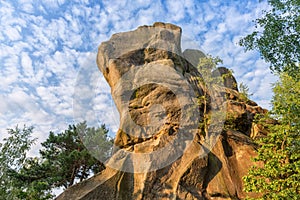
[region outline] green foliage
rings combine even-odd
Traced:
[[[30,200],[45,200],[53,198],[52,189],[62,187],[67,188],[79,181],[82,181],[91,175],[99,172],[105,168],[101,162],[90,154],[90,149],[98,149],[91,153],[102,160],[107,159],[110,153],[113,142],[107,135],[108,131],[104,124],[99,128],[87,127],[86,122],[75,125],[70,125],[68,129],[58,134],[50,132],[48,139],[42,143],[42,148],[40,151],[40,157],[27,157],[26,154],[35,140],[31,138],[33,127],[25,127],[21,131],[17,126],[15,130],[9,128],[8,132],[10,136],[4,140],[4,144],[0,144],[0,168],[0,199],[11,200],[27,199]],[[88,150],[85,145],[90,145]],[[85,143],[80,139],[84,138]]]
[[[259,51],[264,59],[271,64],[271,70],[277,72],[287,72],[290,76],[295,77],[299,73],[300,51],[300,0],[268,0],[269,5],[271,6],[271,10],[265,11],[263,17],[256,20],[256,31],[248,35],[240,41],[240,45],[246,47],[246,50],[251,50],[255,49]]]
[[[300,45],[300,0],[267,0],[271,7],[271,11],[265,11],[263,17],[256,20],[256,25],[257,31],[255,31],[241,40],[240,44],[248,50],[256,49],[260,52],[262,57],[269,63],[272,71],[277,72],[280,76],[280,81],[273,86],[274,95],[272,101],[273,107],[270,113],[270,117],[277,119],[279,123],[275,125],[269,126],[265,124],[270,132],[266,137],[262,138],[257,141],[261,147],[258,150],[258,156],[254,159],[263,163],[263,167],[254,167],[250,170],[248,175],[244,177],[245,185],[245,191],[262,193],[261,199],[300,199],[300,186],[299,182],[300,168],[300,106],[300,77],[299,73]],[[264,121],[268,121],[268,116],[260,119],[260,124]]]
[[[220,108],[222,105],[217,106],[216,103],[220,103],[222,101],[216,101],[217,98],[222,98],[221,91],[224,90],[224,81],[227,77],[232,75],[232,71],[227,71],[230,73],[222,74],[219,70],[218,66],[224,62],[218,57],[214,57],[210,55],[205,57],[201,57],[197,66],[198,71],[199,71],[201,76],[196,78],[196,79],[201,86],[200,86],[203,90],[203,94],[199,95],[197,100],[197,106],[199,106],[201,111],[203,111],[203,117],[199,123],[199,127],[200,133],[204,136],[211,137],[215,134],[212,132],[218,132],[213,129],[219,126],[215,126],[218,119],[222,124],[222,120],[225,116],[225,112],[221,109],[215,109],[216,107]]]
[[[109,155],[108,152],[113,143],[107,136],[108,131],[104,125],[98,129],[87,127],[86,122],[75,125],[70,125],[68,129],[61,133],[57,134],[51,132],[47,140],[42,145],[43,147],[40,153],[44,161],[42,165],[45,170],[45,174],[49,174],[49,178],[48,181],[52,187],[62,187],[67,188],[73,185],[77,179],[81,181],[89,177],[92,173],[96,173],[104,169],[104,167],[102,163],[90,154],[89,150],[88,150],[80,137],[85,137],[86,145],[92,145],[99,148],[103,154],[101,158],[105,160]]]
[[[300,82],[296,80],[290,76],[286,74],[281,74],[280,79],[282,80],[280,81],[274,85],[274,96],[272,101],[273,107],[272,113],[273,113],[275,117],[279,118],[282,123],[287,124],[294,128],[295,129],[299,130],[300,129],[299,124],[300,126]]]
[[[30,148],[36,139],[32,139],[31,136],[33,129],[33,127],[28,127],[24,126],[23,129],[19,129],[18,125],[15,129],[8,129],[8,131],[9,137],[4,139],[5,144],[1,144],[1,153],[0,162],[3,166],[14,169],[14,168],[18,168],[18,166],[22,165],[26,158],[26,153]]]
[[[238,128],[236,122],[236,118],[233,113],[227,112],[226,115],[226,120],[224,124],[224,129],[227,130],[238,130]]]
[[[204,115],[202,121],[200,121],[199,128],[203,134],[208,135],[208,128],[210,123],[210,119],[211,117],[209,113],[209,108],[208,110],[210,98],[209,97],[209,93],[215,85],[219,85],[222,81],[222,77],[220,76],[213,76],[213,71],[217,69],[217,65],[222,63],[223,61],[218,57],[214,57],[210,55],[206,56],[208,57],[201,57],[197,66],[197,68],[201,75],[201,79],[199,76],[198,81],[198,82],[203,84],[206,85],[203,95],[198,97],[198,105],[202,107]]]
[[[83,142],[86,147],[88,147],[89,153],[99,160],[102,161],[107,160],[112,155],[113,139],[108,137],[107,132],[108,134],[108,131],[104,124],[99,128],[97,129],[93,127],[87,127],[85,123],[82,123],[77,127],[78,131],[83,139]],[[99,168],[93,168],[94,173],[98,172]]]
[[[19,174],[22,174],[23,168],[29,164],[28,159],[26,155],[34,143],[36,139],[33,139],[31,135],[32,135],[33,127],[28,127],[24,126],[23,129],[19,129],[18,126],[14,129],[8,129],[9,137],[4,139],[4,143],[0,145],[1,146],[0,157],[0,199],[7,200],[30,199],[49,199],[53,197],[51,193],[45,186],[43,182],[37,181],[24,181],[21,179],[19,179]]]
[[[258,192],[262,193],[261,199],[300,199],[300,184],[299,180],[300,174],[300,82],[284,73],[280,76],[280,81],[274,85],[273,109],[271,111],[271,116],[278,120],[279,124],[269,126],[270,133],[265,137],[260,139],[257,143],[261,146],[258,151],[258,156],[254,159],[263,163],[264,167],[254,167],[250,170],[248,175],[244,177],[245,185],[245,191],[250,192]]]
[[[245,84],[242,82],[239,84],[239,93],[240,97],[242,100],[247,102],[249,100],[250,96],[254,95],[250,93],[249,92],[249,87]]]
[[[219,83],[221,83],[222,79],[223,78],[216,76],[218,77],[213,76],[213,71],[216,70],[218,65],[223,63],[223,61],[218,57],[214,57],[210,55],[206,56],[208,57],[201,57],[198,64],[197,68],[200,73],[201,73],[204,83],[208,85]]]

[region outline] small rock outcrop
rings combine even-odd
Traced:
[[[106,162],[106,169],[93,177],[68,189],[56,199],[61,200],[78,199],[83,200],[99,199],[104,200],[147,200],[160,199],[164,200],[175,199],[189,200],[204,199],[240,199],[246,197],[243,187],[242,178],[253,164],[250,158],[256,155],[256,147],[250,136],[260,134],[265,131],[258,128],[253,121],[255,115],[267,112],[251,100],[247,101],[240,97],[235,78],[227,68],[220,68],[214,71],[211,77],[206,79],[196,68],[199,58],[206,57],[204,53],[198,50],[181,50],[181,28],[172,24],[162,23],[156,23],[151,26],[143,26],[133,31],[115,34],[110,40],[101,44],[98,50],[97,64],[111,88],[112,95],[120,114],[120,127],[116,135],[113,157]],[[204,80],[214,80],[214,77],[224,77],[222,83],[209,83]],[[257,194],[246,194],[253,197]]]

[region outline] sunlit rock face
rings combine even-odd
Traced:
[[[254,123],[254,116],[267,112],[254,102],[242,98],[238,91],[236,80],[227,68],[219,68],[212,72],[211,77],[205,77],[197,68],[198,61],[206,55],[199,50],[189,49],[182,52],[181,47],[181,28],[176,25],[158,22],[150,26],[143,26],[133,31],[114,34],[109,41],[104,42],[98,47],[97,64],[111,88],[112,96],[120,115],[120,126],[115,139],[112,156],[109,160],[105,161],[106,169],[93,177],[68,189],[56,199],[62,200],[77,199],[126,200],[141,199],[183,199],[193,200],[200,199],[239,199],[244,197],[242,178],[253,163],[250,158],[255,156],[255,146],[251,138],[266,134],[265,130]],[[211,83],[216,77],[221,77],[222,81]],[[256,194],[247,194],[254,197]]]

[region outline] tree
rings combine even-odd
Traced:
[[[101,162],[90,154],[90,147],[88,150],[84,142],[88,140],[93,141],[95,146],[99,147],[104,155],[102,159],[106,159],[112,146],[112,140],[107,136],[108,131],[103,124],[99,129],[87,127],[86,122],[75,125],[70,125],[68,129],[61,133],[57,134],[51,132],[47,140],[42,143],[43,148],[39,151],[43,160],[42,167],[45,171],[44,174],[49,174],[48,181],[52,187],[62,187],[67,188],[73,185],[76,180],[81,181],[87,178],[92,174],[99,172],[105,168]]]
[[[223,78],[225,78],[226,77],[221,77],[219,73],[214,74],[214,72],[217,72],[217,67],[218,65],[223,63],[223,61],[218,57],[214,57],[210,55],[206,55],[208,56],[200,57],[199,62],[197,66],[197,70],[199,71],[201,76],[197,79],[199,83],[203,85],[205,89],[203,91],[203,95],[199,95],[198,100],[198,106],[200,106],[203,111],[203,117],[200,122],[199,127],[205,135],[206,136],[208,136],[209,132],[209,128],[211,119],[210,107],[211,99],[210,93],[214,92],[215,90],[219,90],[215,87],[222,85]]]
[[[245,185],[245,190],[249,192],[257,192],[262,193],[261,199],[300,199],[300,184],[299,180],[300,174],[300,82],[283,72],[280,77],[280,81],[273,87],[274,95],[272,102],[273,106],[272,110],[270,111],[271,117],[277,119],[279,123],[269,127],[270,133],[265,137],[257,141],[261,147],[258,150],[258,156],[253,160],[263,162],[263,167],[254,167],[250,170],[248,175],[244,177]]]
[[[251,96],[254,94],[250,93],[249,92],[249,87],[245,84],[242,82],[240,83],[238,89],[239,87],[240,98],[244,100],[244,101],[248,101],[250,97]]]
[[[295,78],[300,70],[299,66],[300,58],[300,0],[267,0],[271,8],[269,11],[265,11],[263,16],[255,21],[256,30],[252,33],[240,40],[240,45],[244,46],[247,50],[251,50],[255,49],[259,51],[263,59],[270,63],[271,70],[275,72],[287,72],[291,76]]]
[[[26,199],[48,199],[54,196],[51,193],[45,186],[42,182],[37,181],[33,181],[29,182],[20,180],[17,175],[17,174],[21,173],[23,167],[27,166],[27,154],[31,147],[34,143],[36,139],[32,138],[33,126],[28,127],[24,126],[22,130],[18,126],[14,129],[8,129],[9,137],[5,138],[3,144],[0,144],[0,198],[5,200]]]
[[[11,129],[8,132],[10,136],[4,140],[5,144],[0,144],[0,199],[11,200],[17,200],[21,199],[32,200],[45,200],[54,198],[53,189],[62,187],[67,188],[78,181],[82,181],[91,175],[99,172],[105,168],[102,162],[90,155],[90,148],[97,147],[98,150],[94,152],[101,160],[108,158],[113,142],[108,136],[108,131],[104,124],[99,128],[87,127],[86,122],[75,125],[69,125],[69,128],[61,133],[57,134],[50,132],[48,139],[42,143],[42,148],[38,157],[28,157],[27,152],[36,139],[32,139],[32,135],[33,127],[25,127],[21,130],[17,126],[15,130]],[[89,144],[89,148],[85,147]]]
[[[272,102],[273,106],[270,117],[277,119],[279,123],[269,127],[270,133],[265,137],[258,140],[257,143],[261,146],[258,150],[258,156],[253,160],[263,162],[263,167],[254,167],[250,170],[248,175],[244,177],[245,185],[245,190],[249,192],[258,192],[262,194],[261,199],[300,199],[300,187],[299,183],[300,165],[299,160],[300,150],[300,123],[300,87],[299,83],[300,77],[299,73],[300,45],[300,0],[267,0],[271,7],[270,11],[264,11],[264,16],[256,21],[256,31],[242,39],[239,43],[248,50],[254,49],[258,50],[263,58],[270,63],[271,70],[279,75],[280,79],[275,85],[273,89],[274,94]],[[265,121],[269,118],[266,116],[262,121]],[[265,122],[261,122],[266,126]]]

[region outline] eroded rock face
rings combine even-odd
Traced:
[[[255,115],[266,111],[251,101],[245,102],[240,96],[237,90],[235,78],[231,75],[226,77],[221,85],[214,86],[214,92],[204,81],[202,76],[195,67],[199,58],[205,56],[200,50],[187,50],[182,54],[180,45],[181,37],[181,28],[171,24],[156,23],[152,26],[143,26],[134,31],[116,34],[112,36],[110,40],[101,44],[98,51],[97,64],[110,86],[113,98],[120,113],[120,128],[116,135],[114,155],[107,163],[107,168],[99,174],[66,190],[56,199],[100,199],[104,200],[161,199],[239,199],[244,197],[242,178],[253,164],[250,158],[255,156],[255,146],[250,136],[260,134],[255,128],[253,121]],[[223,68],[213,73],[213,77],[229,73],[229,69]],[[248,194],[254,198],[256,194]]]

